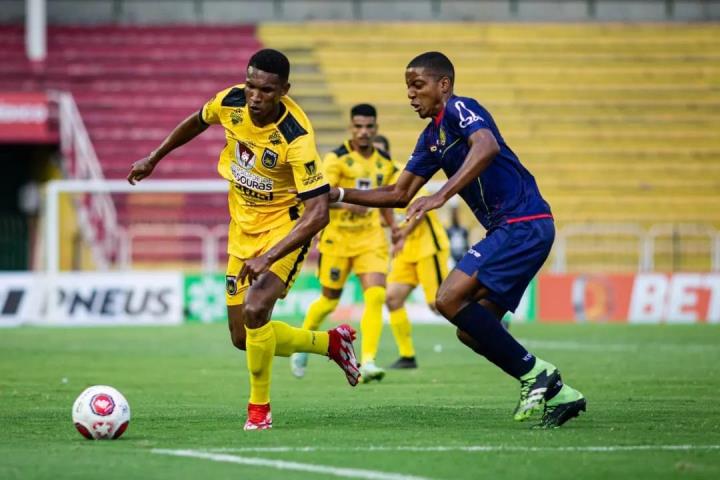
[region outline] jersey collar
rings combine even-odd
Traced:
[[[443,108],[439,113],[437,116],[433,117],[433,120],[435,127],[439,127],[444,117],[445,107],[444,105]]]

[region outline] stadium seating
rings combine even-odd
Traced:
[[[102,166],[106,178],[125,178],[132,162],[146,155],[155,148],[177,123],[200,108],[209,97],[221,89],[244,80],[246,61],[260,46],[252,26],[220,27],[187,26],[181,27],[94,26],[71,27],[50,26],[48,32],[48,56],[43,65],[32,65],[25,58],[23,29],[16,27],[0,27],[0,42],[10,48],[0,48],[0,90],[25,90],[62,89],[73,93]],[[168,223],[183,221],[213,226],[228,223],[227,205],[224,194],[184,196],[180,194],[168,196],[118,195],[114,196],[121,223],[163,222]],[[154,174],[154,178],[217,178],[216,168],[217,156],[225,141],[223,129],[211,129],[196,140],[168,156]],[[135,248],[134,260],[199,260],[200,248],[185,248],[183,238],[177,241],[163,242],[164,248],[156,251],[145,248]]]
[[[720,227],[720,27],[710,24],[540,24],[387,24],[328,23],[307,25],[272,24],[259,27],[258,36],[267,46],[305,48],[319,62],[335,102],[345,113],[354,102],[369,101],[378,105],[380,130],[391,139],[395,158],[406,159],[424,123],[409,109],[404,83],[404,67],[413,56],[427,50],[441,50],[449,55],[457,67],[457,93],[478,98],[494,115],[505,138],[536,177],[556,216],[559,226],[579,222],[634,222],[644,226],[659,222],[704,222]],[[326,122],[315,122],[324,149],[343,139],[344,132],[325,131]],[[295,92],[316,88],[296,77]],[[602,268],[604,257],[595,253],[595,269]],[[709,268],[707,254],[700,268]]]
[[[561,226],[579,222],[633,222],[646,226],[660,222],[701,222],[720,227],[720,30],[714,24],[451,24],[316,23],[310,24],[269,24],[253,27],[49,27],[49,56],[44,65],[31,65],[24,57],[22,28],[0,26],[0,61],[0,90],[59,88],[73,91],[108,179],[125,177],[130,162],[148,153],[181,118],[195,110],[216,90],[242,79],[248,56],[262,44],[287,51],[292,61],[292,94],[308,112],[316,128],[321,153],[332,149],[347,136],[347,111],[355,102],[370,101],[379,106],[381,131],[391,139],[395,158],[406,159],[423,124],[408,107],[403,80],[404,65],[417,53],[440,48],[454,60],[458,74],[456,92],[477,98],[493,112],[507,141],[535,175]],[[161,165],[156,178],[214,178],[217,153],[224,141],[222,131],[213,129],[172,155]],[[166,221],[173,222],[184,214],[201,223],[223,223],[228,217],[222,202],[194,197],[191,206],[182,194],[167,200]],[[118,201],[121,218],[142,221],[147,201],[139,198]]]

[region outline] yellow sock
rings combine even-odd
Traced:
[[[324,320],[337,306],[339,302],[339,299],[330,299],[321,294],[316,300],[312,302],[306,314],[303,325],[303,328],[307,330],[318,330],[318,329]]]
[[[276,341],[273,326],[268,323],[259,328],[253,329],[246,327],[246,347],[247,363],[250,374],[250,403],[257,404],[266,404],[270,402],[269,389],[270,391],[270,380]]]
[[[364,291],[364,297],[365,306],[361,320],[361,329],[362,339],[361,344],[362,358],[362,362],[373,361],[376,356],[382,331],[382,307],[385,302],[386,294],[385,287],[379,286],[373,286]]]
[[[390,323],[399,352],[400,357],[415,357],[415,352],[412,337],[412,328],[405,307],[402,307],[398,309],[390,312]]]
[[[271,321],[270,323],[274,329],[276,341],[275,352],[275,356],[280,356],[287,357],[296,352],[305,352],[326,355],[328,351],[329,340],[329,336],[327,332],[312,331],[307,329],[297,328],[280,321]]]

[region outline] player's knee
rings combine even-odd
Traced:
[[[435,302],[434,302],[437,312],[450,321],[460,310],[460,308],[463,303],[463,299],[459,297],[457,293],[451,288],[447,288],[443,283],[436,294]]]
[[[252,304],[246,304],[244,309],[245,319],[245,325],[249,328],[258,328],[262,326],[267,322],[270,312],[270,307],[261,302],[257,302]]]
[[[450,298],[448,296],[444,295],[439,292],[434,303],[436,311],[447,319],[451,319],[455,314],[454,307],[455,302]]]
[[[395,294],[388,291],[386,298],[386,304],[389,311],[395,311],[403,306],[403,300],[400,295]]]

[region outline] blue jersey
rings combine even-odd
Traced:
[[[471,134],[483,128],[491,130],[501,150],[491,163],[476,180],[464,187],[459,193],[486,230],[490,231],[503,224],[535,218],[549,217],[551,213],[548,203],[543,199],[533,176],[523,166],[516,155],[505,142],[489,112],[472,98],[452,96],[439,116],[431,121],[420,136],[406,168],[410,173],[430,179],[441,167],[449,179],[462,165],[469,150],[468,140]]]

